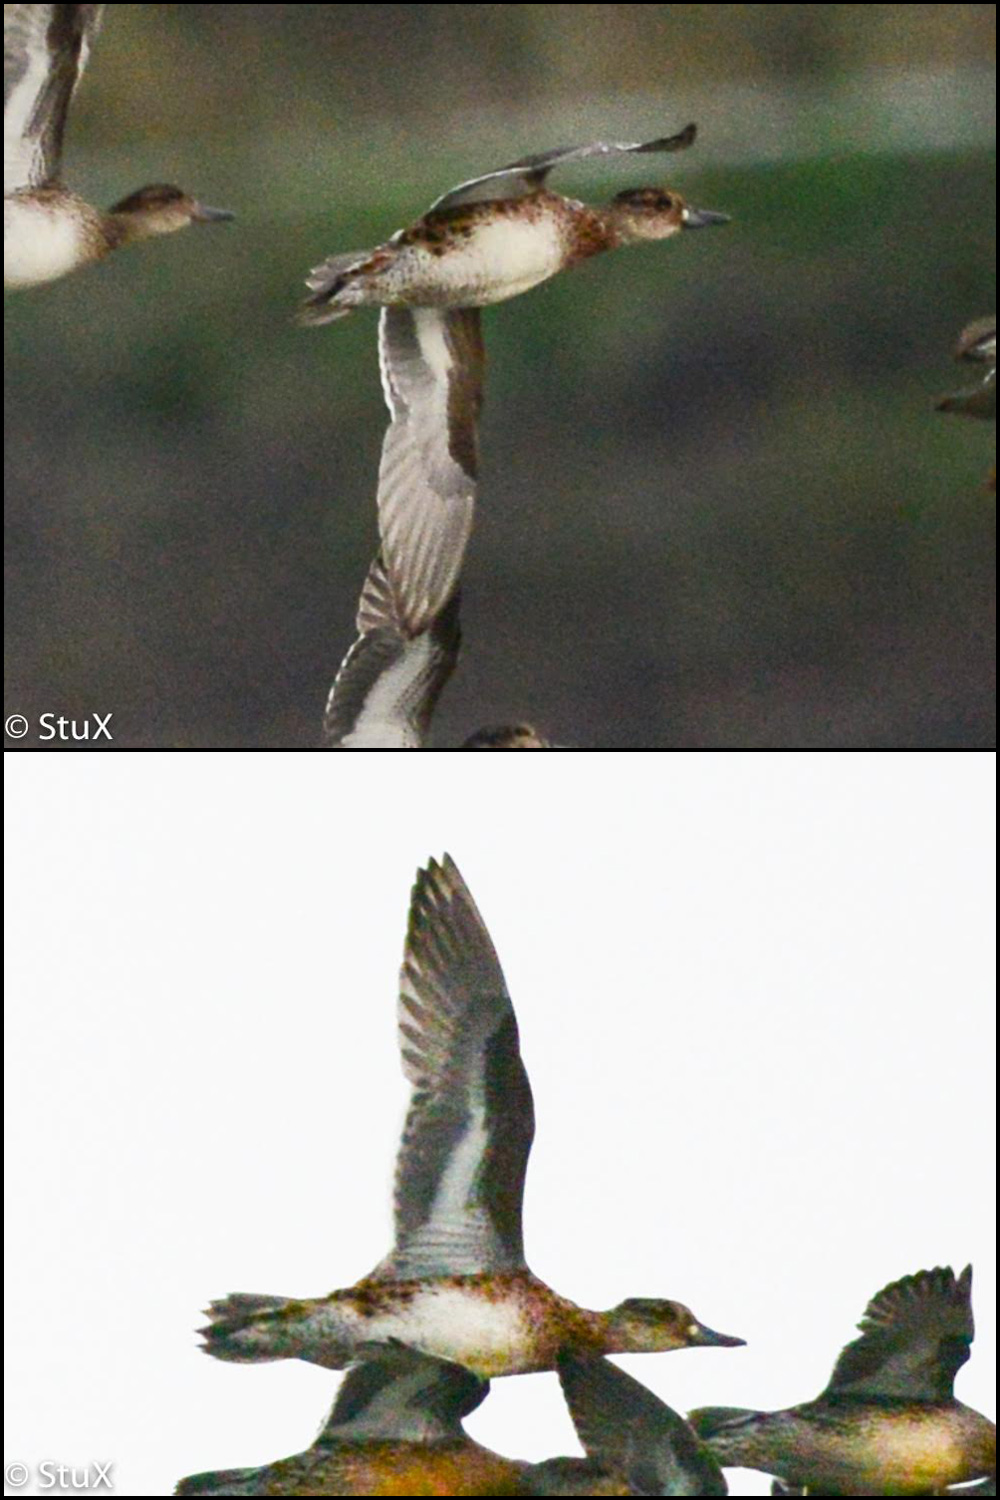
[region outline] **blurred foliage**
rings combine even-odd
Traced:
[[[489,356],[480,511],[464,580],[464,659],[438,710],[437,741],[452,744],[480,724],[528,716],[563,744],[636,746],[982,746],[993,743],[993,501],[980,487],[995,449],[993,426],[936,415],[933,397],[961,382],[949,357],[961,325],[995,307],[995,145],[962,138],[966,81],[994,64],[995,6],[112,6],[69,126],[66,177],[94,201],[110,202],[146,180],[172,180],[238,212],[240,221],[130,251],[44,290],[6,298],[7,712],[113,713],[118,745],[314,746],[325,692],[353,635],[354,605],[375,544],[374,492],[384,418],[371,313],[316,332],[292,323],[305,270],[328,254],[382,240],[456,181],[552,144],[617,135],[641,139],[698,119],[700,142],[668,175],[694,203],[733,214],[729,227],[601,258],[484,315]],[[567,169],[554,186],[596,201],[638,181],[633,163]],[[908,90],[909,70],[927,70],[930,109],[909,99],[921,139],[868,123]]]

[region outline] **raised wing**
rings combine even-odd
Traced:
[[[58,176],[66,118],[72,95],[85,67],[104,9],[103,5],[66,5],[4,4],[5,73],[5,193],[48,183]]]
[[[404,629],[413,636],[427,628],[449,600],[456,587],[472,527],[478,465],[478,419],[482,401],[484,354],[478,309],[386,307],[379,317],[379,350],[383,387],[392,419],[383,444],[378,485],[378,508],[383,557]]]
[[[576,147],[561,148],[523,158],[513,164],[458,185],[433,203],[429,213],[474,202],[523,197],[539,189],[553,168],[566,163],[599,156],[627,154],[675,152],[691,146],[696,136],[696,126],[691,124],[673,136],[642,143],[598,142]]]
[[[457,663],[460,643],[458,591],[425,631],[413,637],[402,627],[389,581],[379,556],[369,571],[358,608],[358,637],[344,659],[330,693],[324,721],[324,737],[330,748],[421,748],[437,701]]]
[[[938,1268],[908,1276],[884,1288],[871,1300],[859,1325],[863,1335],[843,1349],[824,1394],[895,1398],[931,1402],[952,1399],[955,1373],[969,1359],[974,1330],[971,1302],[971,1265],[957,1279],[951,1268]]]
[[[370,1355],[349,1370],[338,1391],[334,1406],[314,1446],[330,1442],[383,1441],[435,1442],[464,1437],[460,1420],[480,1405],[489,1390],[489,1382],[456,1364],[393,1343],[382,1347],[371,1346]]]
[[[524,1266],[521,1216],[525,1173],[534,1130],[533,1104],[529,1082],[520,1056],[517,1025],[495,950],[470,894],[451,858],[420,871],[413,891],[400,983],[399,1030],[403,1069],[414,1088],[397,1163],[395,1208],[396,1247],[374,1274],[397,1279],[518,1269]]]
[[[633,1495],[724,1495],[729,1492],[717,1460],[697,1438],[689,1424],[646,1387],[606,1359],[565,1354],[559,1358],[559,1377],[580,1442],[588,1455],[606,1472],[625,1481]]]

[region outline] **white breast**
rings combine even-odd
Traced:
[[[518,1303],[512,1300],[490,1301],[470,1287],[429,1286],[393,1313],[388,1312],[362,1320],[365,1336],[370,1339],[397,1338],[428,1353],[469,1365],[482,1374],[499,1374],[524,1361],[530,1329]]]
[[[5,198],[4,209],[4,286],[10,288],[21,288],[48,282],[67,274],[88,258],[84,226],[75,216],[58,212],[24,198]]]
[[[468,239],[456,239],[443,254],[434,255],[420,245],[407,247],[384,278],[386,282],[398,284],[408,295],[401,297],[430,305],[479,306],[509,299],[548,279],[562,267],[564,248],[558,225],[547,217],[529,220],[504,217],[490,223],[480,223]]]
[[[531,221],[503,218],[491,224],[481,226],[470,242],[470,253],[482,268],[484,279],[499,282],[496,300],[516,295],[552,276],[562,266],[563,246],[557,224],[549,218]]]

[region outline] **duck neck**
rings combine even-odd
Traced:
[[[132,212],[121,212],[113,207],[103,216],[105,233],[109,243],[109,248],[117,248],[148,239],[169,231],[156,223],[155,215]]]
[[[623,242],[618,224],[612,211],[579,204],[573,217],[571,235],[572,251],[570,259],[572,263],[615,248]]]

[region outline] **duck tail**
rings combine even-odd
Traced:
[[[707,1407],[694,1410],[688,1413],[687,1419],[700,1439],[706,1440],[731,1427],[758,1416],[760,1412],[750,1409],[723,1407]]]
[[[350,305],[337,304],[336,299],[351,279],[350,273],[369,259],[370,251],[349,253],[332,257],[312,270],[305,281],[311,293],[299,310],[298,321],[305,326],[317,326],[335,321],[347,316],[352,309]]]
[[[211,1322],[199,1330],[205,1352],[221,1360],[233,1362],[251,1362],[266,1361],[285,1357],[281,1337],[285,1309],[289,1307],[287,1300],[279,1297],[253,1294],[231,1294],[225,1298],[211,1302],[205,1311]]]

